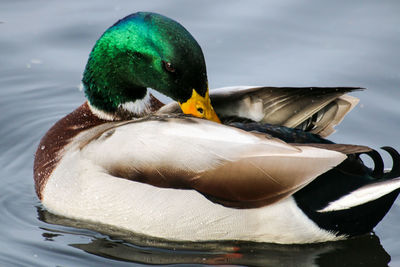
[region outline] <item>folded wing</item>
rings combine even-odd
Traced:
[[[277,139],[265,137],[211,122],[194,118],[162,116],[151,120],[145,119],[118,126],[99,133],[81,149],[82,156],[94,162],[100,166],[99,170],[106,172],[113,176],[167,188],[194,189],[214,200],[228,206],[241,207],[255,207],[269,204],[289,196],[299,190],[321,174],[342,162],[347,156],[338,152],[313,147],[289,145]]]
[[[325,137],[334,132],[334,126],[340,123],[346,114],[358,103],[358,99],[344,94],[352,91],[364,89],[357,87],[260,87],[242,86],[240,87],[228,87],[211,90],[210,95],[214,108],[219,116],[224,117],[228,117],[235,116],[245,118],[264,123],[302,129],[319,135]]]

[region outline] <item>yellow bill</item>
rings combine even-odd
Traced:
[[[211,101],[209,97],[209,94],[208,89],[204,97],[200,95],[193,89],[191,98],[186,101],[187,102],[181,103],[179,101],[179,104],[183,112],[183,113],[192,115],[196,117],[203,118],[219,123],[221,123],[211,104]]]

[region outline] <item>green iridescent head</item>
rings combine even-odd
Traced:
[[[119,106],[125,103],[144,98],[148,88],[152,88],[181,103],[187,102],[194,93],[193,88],[199,96],[208,98],[208,90],[205,60],[200,46],[189,32],[181,25],[175,21],[159,14],[144,12],[138,12],[120,20],[108,29],[104,33],[96,43],[90,55],[82,80],[85,88],[86,95],[91,105],[105,112],[116,112]]]

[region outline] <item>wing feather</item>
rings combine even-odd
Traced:
[[[358,103],[358,99],[344,94],[356,90],[361,90],[364,88],[354,87],[259,87],[243,86],[241,87],[228,87],[211,90],[210,95],[214,108],[219,116],[224,117],[236,116],[251,119],[257,122],[266,123],[307,130],[325,137],[332,133],[335,125],[339,124],[346,114]]]
[[[265,205],[289,196],[303,187],[321,174],[339,164],[346,158],[344,154],[334,151],[305,146],[293,146],[274,138],[267,138],[231,127],[204,120],[185,117],[174,117],[170,115],[158,119],[145,119],[123,124],[117,124],[110,134],[109,126],[105,132],[98,132],[94,129],[92,133],[96,138],[83,138],[91,141],[80,149],[82,156],[99,165],[99,169],[113,176],[167,188],[194,189],[208,196],[230,202],[237,206]]]
[[[302,151],[293,155],[286,154],[278,155],[269,155],[253,157],[248,157],[232,162],[227,162],[216,168],[203,172],[192,179],[191,186],[197,190],[211,196],[237,203],[244,202],[269,204],[289,196],[296,192],[305,186],[319,175],[335,166],[347,157],[335,155],[322,155],[326,153],[324,150],[307,147],[302,147]]]

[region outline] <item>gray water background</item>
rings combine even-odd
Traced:
[[[105,29],[124,16],[137,11],[154,11],[175,19],[183,24],[195,37],[202,47],[206,58],[210,88],[235,85],[308,86],[361,86],[369,89],[351,94],[361,99],[360,104],[347,116],[331,139],[336,142],[362,144],[377,148],[384,145],[391,145],[399,149],[400,107],[400,1],[312,1],[290,0],[252,1],[163,1],[159,0],[141,1],[99,1],[1,0],[0,5],[0,266],[119,266],[131,265],[130,261],[146,263],[229,263],[278,266],[339,266],[385,266],[391,257],[390,266],[400,266],[400,204],[399,199],[375,230],[376,234],[344,242],[295,247],[263,244],[212,244],[179,246],[164,244],[160,250],[155,241],[151,244],[135,239],[128,241],[119,233],[107,234],[93,226],[81,225],[44,212],[34,192],[32,173],[33,156],[40,139],[53,123],[77,107],[85,100],[83,92],[79,90],[80,79],[89,53],[94,43]],[[231,253],[234,246],[240,247],[238,255]],[[386,164],[390,167],[390,161],[385,156]]]

